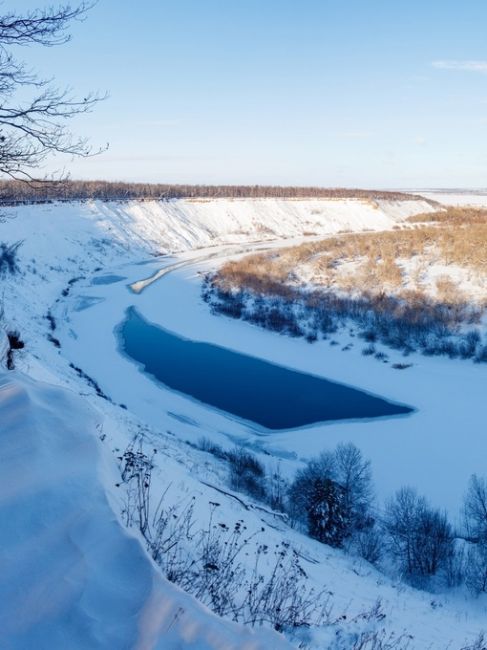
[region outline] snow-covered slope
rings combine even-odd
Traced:
[[[2,377],[0,396],[0,550],[2,577],[0,581],[0,649],[111,650],[266,648],[286,647],[283,638],[269,632],[253,634],[217,618],[161,578],[137,538],[130,536],[118,522],[120,508],[114,486],[120,479],[115,459],[137,433],[143,432],[149,445],[158,447],[157,487],[160,494],[170,481],[177,499],[197,494],[199,515],[204,522],[209,500],[219,499],[221,517],[230,524],[242,518],[251,531],[266,526],[266,541],[276,544],[288,540],[301,551],[313,587],[332,591],[333,621],[320,629],[310,647],[350,649],[347,641],[335,645],[334,639],[348,637],[359,626],[385,626],[387,633],[400,634],[405,628],[414,635],[410,648],[458,649],[475,637],[485,616],[485,605],[430,596],[395,583],[366,564],[306,538],[254,507],[218,490],[226,487],[226,471],[211,457],[184,443],[206,434],[182,396],[147,386],[148,381],[118,355],[112,326],[121,320],[126,300],[135,300],[125,284],[153,273],[162,262],[152,256],[159,252],[187,251],[177,259],[187,259],[192,249],[208,246],[222,251],[221,244],[331,233],[345,229],[391,229],[398,220],[431,208],[427,202],[302,201],[232,200],[49,204],[13,208],[14,217],[0,225],[0,241],[25,240],[19,252],[20,275],[2,281],[6,326],[19,331],[27,346],[15,358],[20,372]],[[101,399],[68,362],[73,362],[98,379],[114,403]],[[373,609],[376,599],[382,598],[386,619],[363,623],[362,612]],[[177,288],[159,309],[179,313]],[[208,412],[205,416],[220,431],[229,431],[221,416]],[[112,274],[122,278],[111,286],[94,281]],[[70,388],[74,394],[34,382],[33,378]],[[100,334],[90,338],[90,329],[82,326],[86,317]],[[240,337],[241,327],[225,333],[228,339]],[[150,303],[152,289],[140,296]],[[94,413],[81,402],[89,402],[97,408]],[[103,374],[96,374],[97,362],[104,366]],[[293,349],[299,366],[300,346]],[[54,330],[47,313],[56,320]],[[129,409],[116,405],[124,400]],[[291,469],[299,464],[290,458]],[[61,349],[52,341],[59,338]]]
[[[38,257],[55,250],[55,242],[64,238],[89,240],[95,236],[131,247],[137,246],[163,253],[213,246],[217,244],[334,233],[343,230],[381,230],[391,228],[398,222],[414,214],[434,210],[428,201],[371,201],[350,199],[338,200],[234,199],[213,199],[209,200],[186,200],[107,202],[97,201],[20,206],[9,210],[17,219],[12,230],[18,238],[23,236],[23,224],[27,223],[31,235],[36,232],[35,252]],[[3,224],[2,234],[9,231],[8,224]]]
[[[333,233],[343,230],[387,229],[399,221],[415,213],[432,210],[430,203],[419,201],[381,201],[376,202],[360,200],[291,200],[267,199],[239,200],[218,199],[214,200],[184,200],[164,202],[130,203],[125,207],[126,213],[138,224],[150,223],[159,242],[163,241],[170,251],[214,245],[216,240],[221,243],[259,239],[293,237],[305,234],[314,235]],[[103,206],[103,212],[108,215],[115,209],[112,203]]]
[[[223,244],[262,241],[331,234],[343,230],[373,230],[390,229],[399,221],[413,214],[434,209],[427,201],[391,201],[339,200],[215,199],[201,200],[102,202],[98,201],[28,205],[4,209],[4,219],[0,226],[0,240],[10,244],[22,240],[19,256],[23,277],[12,282],[3,283],[2,292],[5,305],[5,320],[8,327],[21,329],[24,336],[35,335],[29,348],[40,343],[40,332],[44,332],[46,312],[52,307],[69,282],[93,273],[95,269],[118,265],[124,262],[136,262],[155,255],[219,246]]]
[[[9,343],[6,332],[3,328],[0,328],[0,366],[5,363],[6,363],[6,359],[9,348]]]
[[[102,457],[103,449],[96,436],[98,417],[83,405],[78,397],[45,384],[35,382],[17,373],[0,375],[0,548],[0,647],[4,650],[119,650],[127,649],[160,650],[191,648],[202,650],[254,650],[289,647],[282,637],[267,630],[253,632],[214,616],[190,597],[163,579],[149,561],[138,540],[123,529],[109,504],[103,485],[113,472],[113,461]]]

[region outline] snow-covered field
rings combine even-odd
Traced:
[[[426,199],[432,201],[436,201],[446,206],[468,206],[481,208],[487,206],[487,192],[486,190],[474,192],[470,191],[456,191],[438,190],[422,191],[417,192]]]
[[[265,462],[278,462],[290,476],[302,460],[342,441],[353,441],[371,460],[380,502],[400,485],[413,484],[436,505],[447,508],[455,519],[471,472],[484,474],[487,368],[465,361],[409,356],[412,367],[401,372],[361,354],[358,343],[348,353],[323,341],[313,345],[260,330],[246,323],[211,315],[200,299],[200,273],[255,242],[331,234],[342,230],[389,229],[403,218],[432,209],[428,202],[378,203],[355,201],[214,200],[157,202],[62,204],[17,207],[15,217],[0,225],[3,241],[25,240],[19,254],[23,277],[3,281],[5,318],[9,329],[18,329],[27,346],[16,356],[18,372],[3,376],[0,403],[2,412],[1,539],[4,567],[0,593],[1,647],[12,648],[234,648],[286,647],[286,640],[271,631],[252,633],[218,619],[158,575],[138,540],[119,523],[122,500],[116,459],[137,432],[144,432],[149,446],[158,449],[155,483],[161,491],[171,483],[172,499],[195,496],[202,523],[211,500],[220,502],[219,517],[228,524],[242,518],[250,531],[265,527],[266,544],[288,541],[301,551],[311,585],[330,591],[330,624],[312,632],[309,645],[315,648],[350,648],[354,631],[365,625],[383,627],[388,633],[409,633],[411,649],[459,650],[487,625],[487,602],[455,592],[432,596],[387,578],[362,560],[354,559],[300,535],[250,503],[247,508],[218,490],[227,489],[224,470],[214,458],[187,445],[204,435],[229,448],[238,440],[271,454]],[[305,430],[266,434],[155,384],[120,352],[116,329],[131,304],[150,320],[190,338],[212,342],[345,383],[415,407],[416,412],[406,417],[313,426]],[[178,262],[186,262],[136,295],[128,286]],[[356,618],[379,599],[386,619],[364,623]],[[97,381],[111,401],[103,400],[68,364],[72,364]],[[46,317],[48,310],[57,325],[53,331]],[[154,258],[154,253],[179,253],[165,258]],[[341,345],[355,341],[340,336]],[[56,384],[62,391],[37,382]],[[60,349],[48,337],[59,339]]]

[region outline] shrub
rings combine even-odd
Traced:
[[[19,272],[18,259],[18,251],[23,242],[24,241],[18,241],[10,245],[4,242],[0,242],[0,277],[4,277],[8,274],[14,275]]]
[[[372,525],[357,531],[353,534],[349,549],[373,565],[378,564],[383,555],[383,536],[378,527],[374,525]]]
[[[325,622],[326,603],[323,592],[318,593],[307,586],[307,576],[300,563],[298,554],[285,543],[278,544],[273,550],[274,558],[267,562],[270,571],[261,571],[261,559],[269,554],[269,547],[265,544],[254,545],[254,538],[264,532],[264,527],[250,535],[242,521],[238,521],[232,526],[215,519],[220,503],[209,502],[210,516],[206,529],[195,530],[194,497],[185,504],[166,506],[167,490],[157,501],[157,507],[153,510],[151,487],[152,483],[153,458],[146,455],[141,446],[133,442],[121,457],[121,472],[127,495],[126,505],[122,513],[127,526],[138,528],[154,561],[158,564],[166,577],[209,607],[219,616],[229,616],[234,620],[254,626],[266,623],[278,630],[305,628]],[[254,556],[253,569],[247,569],[240,559],[243,554]]]
[[[387,506],[384,519],[384,526],[388,539],[388,548],[395,559],[401,571],[409,580],[413,582],[436,575],[441,570],[446,570],[454,553],[454,537],[452,528],[447,519],[446,514],[430,507],[425,499],[417,495],[416,491],[411,488],[401,488]]]
[[[462,647],[461,650],[487,650],[487,638],[484,632],[481,632],[471,644]]]
[[[487,543],[487,481],[474,474],[471,477],[464,503],[464,517],[466,530],[469,537],[473,542],[483,542]]]
[[[200,437],[197,443],[196,447],[205,452],[211,454],[217,458],[221,460],[226,460],[228,456],[227,452],[219,445],[215,443],[206,437]]]
[[[370,509],[373,499],[372,478],[370,462],[364,459],[360,450],[353,443],[343,444],[337,446],[334,453],[334,458],[336,466],[336,479],[345,490],[346,506],[349,512],[351,526],[355,529],[362,529],[370,525]]]
[[[281,511],[285,511],[285,498],[289,488],[288,481],[283,476],[281,472],[280,463],[278,462],[272,471],[267,475],[267,501],[273,510]]]
[[[474,474],[471,478],[465,498],[464,507],[464,517],[466,533],[471,544],[467,556],[465,582],[469,589],[476,594],[487,592],[487,481]]]
[[[9,349],[7,353],[7,368],[12,371],[15,367],[13,354],[14,350],[24,349],[25,345],[18,331],[8,331],[7,334],[9,345]]]
[[[487,542],[480,542],[471,546],[468,552],[465,570],[465,584],[470,591],[476,595],[487,592]]]
[[[55,331],[57,326],[56,321],[50,310],[49,309],[45,317],[49,324],[49,329],[50,327],[51,332]]]
[[[370,330],[366,330],[360,335],[364,340],[370,343],[373,343],[377,341],[377,336],[376,332]]]
[[[388,632],[383,628],[378,630],[367,630],[343,635],[341,631],[338,632],[334,645],[330,647],[334,650],[412,650],[410,642],[413,637],[405,633],[398,636],[392,632]],[[368,619],[362,619],[368,622]]]
[[[50,334],[48,334],[47,339],[57,348],[61,348],[61,344],[58,338],[55,337]]]
[[[228,453],[227,458],[229,463],[230,479],[230,484],[232,488],[238,491],[244,492],[257,499],[263,499],[265,495],[265,470],[263,466],[254,455],[242,449],[239,448],[234,451]]]
[[[477,363],[487,362],[487,344],[482,344],[484,345],[479,346],[477,350],[475,355],[474,360]]]

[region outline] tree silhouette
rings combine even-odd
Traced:
[[[103,97],[93,93],[78,99],[69,88],[60,90],[51,79],[43,78],[29,68],[11,52],[19,48],[37,45],[48,47],[62,45],[70,40],[68,29],[73,21],[82,20],[94,3],[83,2],[77,6],[65,5],[34,10],[23,15],[13,12],[0,15],[0,173],[11,178],[27,181],[35,181],[35,172],[52,152],[86,157],[95,153],[85,138],[75,137],[68,127],[69,121],[76,116],[91,110]]]

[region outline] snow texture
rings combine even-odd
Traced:
[[[70,650],[125,649],[164,650],[183,647],[201,650],[285,648],[289,645],[275,633],[265,630],[256,633],[215,617],[190,597],[163,579],[149,561],[138,540],[123,529],[110,507],[103,486],[101,475],[114,469],[102,462],[96,434],[98,417],[74,395],[16,374],[0,374],[0,419],[2,426],[0,441],[0,514],[1,527],[0,636],[2,650]]]
[[[162,578],[133,530],[127,532],[119,522],[121,499],[116,458],[137,433],[143,432],[148,445],[158,449],[153,488],[160,494],[169,484],[174,502],[195,495],[199,522],[207,523],[208,501],[219,500],[219,517],[229,525],[242,519],[250,532],[264,528],[267,545],[289,542],[300,552],[311,585],[330,591],[332,618],[342,621],[310,631],[310,648],[349,648],[352,642],[336,645],[338,637],[352,633],[361,615],[381,598],[386,632],[412,634],[409,650],[459,650],[486,626],[487,602],[454,592],[435,595],[419,592],[378,572],[365,562],[322,545],[288,528],[280,519],[228,489],[225,467],[211,456],[189,446],[203,435],[229,449],[239,440],[249,445],[270,468],[279,461],[283,474],[290,477],[306,458],[351,440],[371,459],[380,502],[402,483],[413,484],[435,504],[457,514],[470,472],[484,473],[486,367],[462,361],[390,354],[390,362],[405,361],[413,366],[401,372],[360,354],[361,343],[344,333],[333,347],[325,340],[313,345],[261,330],[249,324],[212,315],[200,298],[200,273],[252,246],[276,246],[346,230],[386,230],[410,215],[434,209],[428,202],[237,200],[51,204],[17,207],[13,218],[2,224],[0,239],[10,243],[24,239],[18,255],[22,274],[2,282],[6,329],[18,329],[27,347],[13,354],[17,371],[0,376],[0,647],[9,650],[104,650],[247,649],[288,647],[282,636],[260,629],[255,633],[217,617]],[[415,407],[418,411],[409,417],[326,425],[269,435],[157,385],[120,352],[116,331],[129,305],[135,305],[145,317],[187,337],[219,344],[308,372],[341,381]],[[128,286],[172,265],[175,269],[137,295]],[[99,397],[85,375],[96,381],[109,399]],[[352,341],[353,349],[342,353],[341,346]]]

